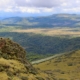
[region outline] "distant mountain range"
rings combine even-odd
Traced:
[[[43,17],[13,17],[7,18],[0,20],[0,26],[5,26],[3,27],[8,26],[13,26],[17,27],[18,25],[18,27],[27,28],[46,28],[61,27],[80,27],[80,15],[76,14],[54,14],[49,16]]]

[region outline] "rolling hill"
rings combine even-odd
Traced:
[[[0,23],[1,26],[11,26],[20,27],[24,29],[27,28],[46,28],[61,27],[80,27],[80,15],[74,14],[54,14],[49,16],[43,17],[12,17],[1,20]]]
[[[56,57],[48,61],[43,62],[38,64],[35,64],[34,67],[38,68],[43,71],[47,73],[47,74],[52,76],[53,78],[53,80],[80,80],[80,50],[75,50],[77,51],[73,51],[69,53]]]

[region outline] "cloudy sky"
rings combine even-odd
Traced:
[[[0,0],[0,11],[1,15],[5,14],[12,13],[12,16],[14,13],[14,15],[18,14],[22,14],[27,15],[32,14],[30,15],[36,14],[37,15],[38,14],[45,15],[59,13],[72,13],[73,14],[74,13],[79,14],[80,12],[80,0]]]

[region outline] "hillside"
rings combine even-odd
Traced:
[[[18,44],[14,42],[9,39],[0,38],[0,80],[48,80],[46,79],[52,80],[52,78],[49,78],[51,77],[46,74],[46,73],[39,70],[35,68],[30,64],[26,58],[26,53],[24,49]]]
[[[80,27],[80,15],[74,14],[54,14],[49,16],[43,17],[13,17],[4,19],[0,21],[0,27],[4,27],[8,26],[9,27],[14,26],[12,27],[17,27],[25,29],[26,27],[26,29],[29,28],[46,28],[61,27]]]
[[[0,36],[3,37],[8,37],[12,39],[14,41],[18,43],[22,46],[24,47],[27,52],[27,58],[31,61],[43,58],[54,54],[67,52],[70,51],[78,49],[80,49],[80,37],[73,37],[73,38],[68,36],[64,37],[58,37],[60,36],[56,37],[52,36],[47,36],[41,35],[30,33],[31,34],[26,33],[22,33],[8,32],[3,33],[5,32],[1,33],[0,32]]]
[[[80,80],[80,50],[75,50],[77,51],[73,51],[69,53],[56,57],[48,61],[43,62],[38,64],[35,64],[34,67],[38,68],[47,73],[48,73],[50,76],[51,74],[54,79],[52,80]]]

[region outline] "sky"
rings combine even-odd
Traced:
[[[0,17],[3,16],[1,17],[6,16],[6,17],[11,16],[40,16],[40,15],[44,16],[54,14],[65,13],[76,14],[80,14],[80,0],[0,0]]]

